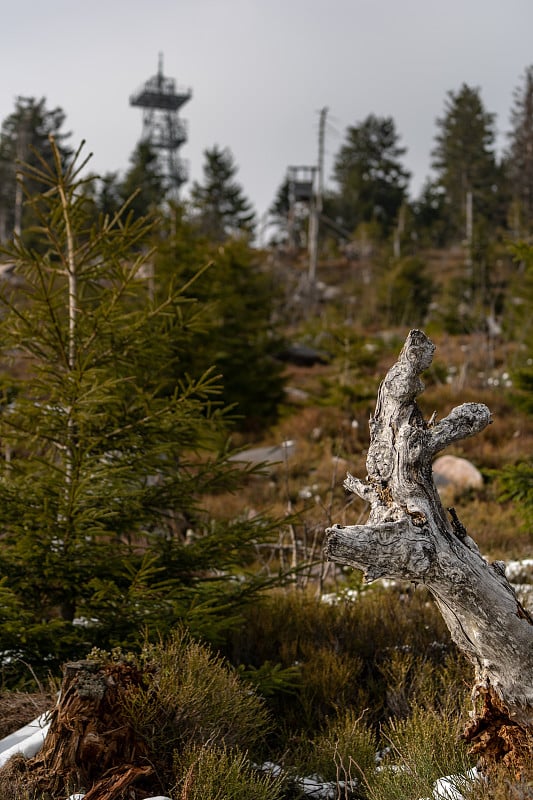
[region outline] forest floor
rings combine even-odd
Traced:
[[[366,472],[365,460],[369,441],[369,418],[373,412],[379,382],[396,358],[407,332],[407,328],[387,332],[388,342],[371,367],[354,377],[354,388],[338,392],[338,364],[331,364],[308,367],[290,366],[287,370],[288,383],[287,400],[279,423],[252,446],[274,447],[289,442],[284,460],[269,467],[263,476],[250,478],[239,494],[207,498],[209,513],[254,514],[266,509],[279,515],[296,515],[298,521],[293,525],[292,542],[299,552],[292,554],[299,562],[304,552],[309,560],[319,555],[325,528],[332,523],[355,524],[365,513],[365,504],[351,494],[348,498],[342,484],[347,472],[364,479]],[[517,347],[511,343],[491,343],[490,368],[487,367],[487,340],[481,333],[468,336],[432,335],[436,348],[434,364],[423,378],[427,387],[417,402],[427,420],[434,412],[440,420],[456,406],[466,402],[480,402],[487,405],[492,415],[492,424],[480,434],[459,442],[445,452],[467,459],[483,474],[484,488],[476,490],[449,489],[442,497],[444,505],[452,505],[487,559],[526,559],[533,555],[533,533],[527,530],[519,508],[502,499],[496,471],[529,458],[533,450],[533,418],[518,410],[512,399],[512,372],[517,363]],[[246,440],[236,436],[236,444],[246,447]],[[358,386],[362,386],[361,396],[357,396]]]
[[[408,326],[389,327],[385,330],[355,323],[356,341],[347,344],[343,356],[312,366],[286,366],[287,392],[278,423],[260,436],[234,434],[232,444],[237,448],[279,446],[288,442],[283,460],[265,467],[263,474],[248,477],[238,494],[205,497],[206,517],[220,515],[228,517],[266,513],[288,520],[280,526],[278,542],[272,550],[257,553],[258,567],[273,574],[280,568],[308,564],[308,569],[301,569],[298,580],[318,591],[331,591],[350,584],[345,571],[321,560],[325,529],[333,523],[354,524],[363,520],[367,510],[362,500],[346,494],[342,484],[347,472],[364,479],[366,472],[365,462],[369,440],[368,421],[373,412],[379,382],[396,359],[408,331]],[[468,459],[484,475],[482,490],[449,490],[443,504],[454,506],[459,518],[488,560],[517,561],[533,557],[533,532],[526,529],[520,508],[502,499],[497,471],[531,457],[533,450],[533,418],[519,411],[513,398],[513,374],[524,356],[518,343],[480,333],[454,335],[443,333],[430,324],[426,330],[436,345],[434,363],[423,377],[427,388],[418,400],[425,418],[446,416],[454,406],[473,401],[487,404],[494,422],[484,431],[449,448],[446,453]],[[31,695],[21,692],[0,692],[0,739],[38,716],[53,705],[57,686],[52,684]],[[291,338],[321,348],[327,340],[320,334],[331,327],[328,308],[324,305],[307,324],[300,322],[287,331]],[[347,298],[355,274],[348,275],[336,263],[323,271],[326,284],[338,286]],[[432,266],[437,272],[441,265],[436,255]]]

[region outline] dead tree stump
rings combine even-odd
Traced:
[[[475,666],[474,697],[483,698],[483,707],[464,734],[484,766],[502,759],[518,769],[533,732],[533,620],[521,605],[507,579],[501,562],[487,563],[451,508],[446,512],[442,506],[432,478],[432,459],[448,445],[479,432],[491,422],[490,412],[484,404],[467,403],[453,409],[448,416],[438,422],[424,420],[416,401],[424,386],[419,376],[431,364],[435,346],[423,332],[414,329],[409,334],[398,359],[380,385],[375,413],[371,419],[366,482],[347,475],[345,487],[369,502],[370,510],[367,524],[350,526],[336,525],[326,531],[325,552],[327,559],[363,570],[367,582],[383,577],[423,583],[434,598],[456,643]]]
[[[126,693],[142,685],[142,676],[137,668],[127,663],[85,660],[66,664],[59,700],[51,715],[50,727],[42,748],[34,758],[22,763],[18,761],[17,766],[31,792],[41,792],[48,797],[63,798],[76,791],[85,791],[87,800],[137,800],[151,793],[146,788],[157,784],[145,744],[135,731],[124,713],[124,701]],[[0,773],[5,769],[10,769],[9,761]]]

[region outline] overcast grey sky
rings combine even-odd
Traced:
[[[45,0],[0,0],[1,20],[0,79],[0,120],[11,114],[16,96],[46,97],[48,107],[62,106],[74,144],[85,138],[95,172],[124,171],[141,132],[141,110],[129,106],[129,95],[157,71],[158,53],[164,53],[164,73],[194,92],[192,99],[183,109],[182,116],[189,124],[189,140],[180,152],[189,163],[191,179],[202,179],[203,150],[216,144],[229,147],[239,168],[238,179],[260,215],[267,210],[290,164],[313,164],[317,161],[319,109],[329,107],[326,137],[326,182],[330,176],[333,159],[341,146],[347,126],[361,122],[370,113],[393,117],[402,143],[408,150],[403,163],[412,171],[411,193],[415,196],[430,170],[430,155],[436,130],[435,119],[443,114],[446,92],[459,89],[463,82],[479,88],[486,109],[497,114],[498,144],[504,147],[513,92],[533,58],[533,0]]]

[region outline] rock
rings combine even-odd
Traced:
[[[284,362],[290,363],[297,366],[313,366],[317,364],[327,364],[330,360],[330,355],[325,352],[301,343],[294,343],[286,345],[288,346],[278,354],[278,359]]]
[[[262,463],[269,464],[283,463],[295,453],[296,447],[295,441],[287,440],[278,445],[247,449],[229,457],[230,461],[254,464],[258,464]]]
[[[340,295],[341,291],[340,287],[336,286],[328,285],[322,282],[318,282],[316,287],[320,297],[321,301],[329,301],[337,299]]]
[[[288,386],[284,389],[287,400],[290,402],[297,403],[302,403],[306,402],[309,398],[309,393],[303,390],[296,387]]]
[[[483,478],[480,472],[471,462],[466,459],[450,455],[445,455],[437,458],[433,463],[433,479],[438,490],[448,490],[460,493],[472,488],[476,490],[483,488]]]

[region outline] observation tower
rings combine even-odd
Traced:
[[[179,156],[179,150],[187,140],[187,125],[179,116],[179,110],[192,97],[192,89],[178,89],[174,79],[163,76],[163,55],[159,54],[157,74],[146,81],[129,99],[130,106],[143,108],[143,127],[141,140],[149,143],[158,156],[161,177],[163,178],[164,186],[169,195],[177,198],[181,186],[188,178],[187,166]]]

